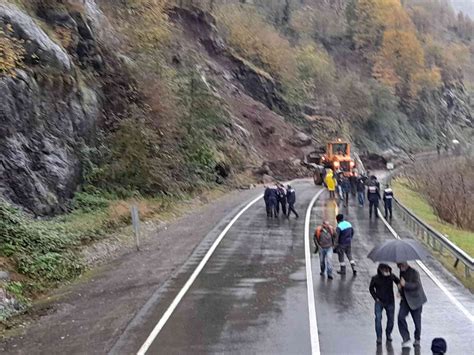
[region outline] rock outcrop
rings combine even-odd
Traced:
[[[13,5],[0,4],[0,27],[12,26],[14,36],[24,41],[26,53],[24,69],[17,69],[15,77],[0,75],[0,195],[10,201],[37,215],[46,215],[59,212],[64,209],[65,202],[73,195],[81,178],[80,151],[84,142],[92,138],[101,109],[100,100],[96,91],[80,77],[72,58],[61,46],[53,41],[37,24],[32,18]],[[76,32],[79,45],[81,34]]]

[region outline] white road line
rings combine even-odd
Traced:
[[[442,283],[428,268],[423,262],[417,260],[416,262],[420,267],[427,275],[445,294],[448,298],[472,323],[474,323],[474,316],[456,299],[453,295]],[[397,232],[393,228],[383,216],[380,210],[378,210],[379,216],[383,222],[393,235],[397,239],[401,239]]]
[[[305,218],[305,229],[304,236],[306,272],[307,287],[308,303],[309,317],[310,329],[311,345],[312,355],[320,355],[320,351],[319,338],[316,314],[313,280],[311,264],[310,237],[310,228],[311,212],[314,205],[316,201],[320,196],[323,193],[324,189],[322,189],[315,195],[308,206]]]
[[[244,213],[255,203],[263,198],[263,193],[250,202],[234,217],[220,234],[206,254],[192,274],[163,315],[137,353],[137,355],[144,355],[147,351],[162,329],[180,302],[192,285],[220,243],[221,241],[232,226],[240,217]]]

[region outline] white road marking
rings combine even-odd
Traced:
[[[229,230],[242,214],[246,212],[250,207],[263,198],[263,193],[250,202],[234,217],[220,234],[192,274],[163,315],[137,353],[137,355],[144,355],[147,351],[162,329],[180,302],[192,285],[226,234]]]
[[[416,262],[420,267],[427,275],[445,294],[448,298],[472,323],[474,323],[474,316],[456,299],[453,295],[442,283],[428,268],[423,262],[417,260]],[[393,228],[383,216],[380,210],[378,210],[379,216],[383,222],[393,235],[397,239],[401,239],[397,232]]]
[[[316,201],[320,196],[323,193],[324,189],[322,189],[315,195],[308,206],[305,218],[305,229],[304,236],[306,271],[307,288],[310,331],[312,355],[320,355],[320,351],[319,338],[316,314],[313,280],[311,264],[310,237],[310,228],[311,212],[314,205]]]

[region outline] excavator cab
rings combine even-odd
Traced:
[[[328,157],[336,156],[340,157],[342,156],[346,156],[350,157],[350,144],[348,143],[344,143],[337,141],[339,142],[331,142],[327,144],[327,153]]]
[[[325,169],[331,169],[335,172],[341,173],[346,176],[350,176],[354,173],[355,163],[351,156],[351,144],[339,138],[338,139],[327,143],[326,147],[326,151],[322,154],[316,151],[311,153],[307,156],[308,163],[315,166],[314,175],[313,177],[316,185],[323,184],[323,178],[325,175]]]

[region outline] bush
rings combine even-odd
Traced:
[[[420,192],[427,200],[433,208],[440,219],[464,229],[474,231],[474,210],[472,207],[474,204],[474,159],[466,157],[458,157],[438,161],[437,164],[427,163],[418,163],[407,169],[405,172],[409,185],[412,190]]]
[[[266,70],[276,78],[288,86],[293,86],[296,77],[297,67],[294,51],[288,40],[278,33],[277,29],[265,21],[264,17],[259,14],[253,7],[240,6],[236,5],[225,5],[218,8],[217,15],[219,24],[224,27],[224,31],[231,46],[236,49],[241,56]]]
[[[341,106],[341,110],[340,114],[348,121],[354,123],[364,123],[368,120],[372,113],[373,105],[370,87],[362,81],[360,77],[353,73],[348,73],[340,82],[337,91],[337,95]]]
[[[75,194],[73,202],[73,207],[75,210],[79,210],[83,212],[92,212],[105,209],[109,207],[110,201],[98,194],[92,194],[81,192]]]
[[[78,258],[70,249],[78,245],[79,241],[73,234],[69,233],[63,226],[57,225],[52,228],[52,226],[40,221],[31,221],[23,213],[3,202],[0,202],[0,234],[3,238],[0,247],[0,255],[11,258],[15,261],[18,271],[41,282],[57,282],[66,279],[70,279],[79,275],[83,267]]]
[[[299,49],[297,54],[298,72],[300,81],[304,84],[305,89],[308,93],[308,97],[316,97],[321,95],[325,95],[332,91],[334,82],[336,69],[331,57],[327,53],[327,52],[312,45],[308,45]]]
[[[20,67],[24,59],[25,51],[20,41],[10,36],[13,31],[11,25],[7,25],[7,32],[4,32],[0,27],[0,75],[4,74],[12,76],[16,75],[15,74],[15,69]]]

